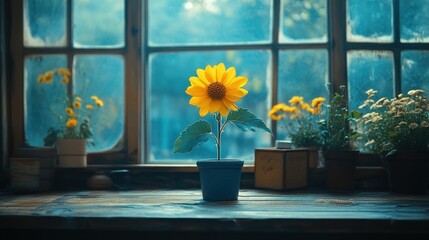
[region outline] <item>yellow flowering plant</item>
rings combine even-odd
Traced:
[[[47,102],[49,111],[51,111],[55,115],[58,120],[58,126],[49,128],[47,134],[44,139],[44,146],[52,146],[56,143],[57,139],[87,139],[87,143],[94,144],[91,139],[92,135],[90,122],[91,118],[100,108],[104,106],[104,102],[96,96],[91,96],[89,100],[84,100],[80,97],[75,95],[70,97],[68,93],[68,86],[71,80],[71,73],[69,69],[65,68],[58,68],[47,71],[38,76],[37,82],[41,89],[43,95],[58,93],[58,97],[53,101]],[[47,89],[48,85],[52,86],[48,93]],[[54,82],[59,80],[59,83]]]
[[[209,112],[213,116],[217,124],[217,133],[213,132],[210,122],[202,119],[195,122],[185,128],[176,140],[174,144],[174,153],[184,153],[192,151],[193,148],[207,141],[212,137],[216,143],[217,151],[217,160],[221,160],[221,136],[227,125],[231,123],[243,131],[254,131],[259,129],[271,134],[271,130],[266,126],[264,122],[246,109],[238,107],[235,103],[249,92],[242,87],[248,82],[248,78],[243,76],[237,76],[235,67],[229,67],[227,70],[223,62],[216,65],[207,65],[205,69],[198,68],[196,71],[197,76],[191,76],[189,79],[191,85],[185,91],[191,98],[188,104],[198,107],[200,117],[205,117]]]
[[[360,141],[365,149],[378,154],[387,155],[397,150],[408,150],[429,151],[429,101],[423,90],[419,89],[408,91],[407,95],[401,94],[391,99],[384,97],[375,100],[377,91],[370,89],[366,91],[367,98],[359,108],[366,112],[359,121],[359,128],[361,132]]]
[[[293,96],[289,101],[289,105],[282,103],[275,104],[268,113],[268,116],[273,120],[282,122],[282,126],[290,137],[291,141],[293,147],[319,147],[322,143],[322,138],[319,126],[319,122],[321,119],[322,105],[326,98],[320,97],[313,98],[310,104],[305,102],[303,96]]]

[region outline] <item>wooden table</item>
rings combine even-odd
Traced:
[[[357,192],[350,194],[339,194],[304,190],[294,191],[275,191],[252,189],[241,189],[238,201],[226,202],[204,202],[199,189],[188,190],[151,190],[58,192],[14,195],[8,194],[0,194],[0,239],[15,239],[23,235],[43,239],[172,239],[313,239],[345,239],[380,238],[392,236],[401,236],[410,239],[429,239],[429,195],[403,195],[386,192]]]

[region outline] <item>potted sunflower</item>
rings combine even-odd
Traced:
[[[359,108],[365,112],[359,122],[359,128],[361,132],[360,142],[364,150],[378,154],[384,159],[386,163],[390,190],[393,192],[406,193],[425,193],[428,185],[429,139],[429,100],[424,91],[420,89],[411,90],[404,94],[400,94],[396,97],[389,99],[385,97],[376,98],[377,91],[370,89],[366,91],[367,98]]]
[[[201,159],[196,162],[199,172],[203,199],[207,201],[218,201],[237,200],[239,191],[241,175],[241,171],[244,161],[239,159],[225,159],[221,157],[221,141],[222,133],[228,125],[234,125],[244,131],[255,131],[258,129],[266,132],[272,134],[271,130],[267,127],[263,121],[257,117],[247,109],[239,108],[235,103],[246,95],[248,91],[242,87],[247,83],[248,79],[243,76],[237,76],[235,67],[229,67],[227,70],[223,62],[215,65],[207,65],[204,69],[198,68],[196,71],[197,75],[189,77],[190,85],[185,92],[192,97],[188,104],[198,107],[200,118],[210,114],[215,119],[216,125],[216,131],[214,131],[211,125],[207,120],[201,119],[189,125],[183,130],[175,141],[173,153],[186,153],[191,151],[200,144],[206,142],[211,139],[215,142],[217,153],[217,157],[213,159]]]

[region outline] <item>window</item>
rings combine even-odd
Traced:
[[[198,158],[213,158],[216,154],[209,141],[188,154],[173,154],[173,144],[182,129],[199,118],[198,109],[188,104],[189,98],[185,93],[190,77],[196,74],[195,69],[222,62],[229,66],[235,66],[239,73],[248,77],[248,95],[238,102],[238,106],[247,108],[267,122],[275,132],[275,139],[261,132],[247,133],[230,127],[223,137],[222,157],[229,158],[239,157],[252,165],[255,148],[270,146],[274,140],[285,138],[283,131],[267,117],[267,111],[274,103],[287,101],[294,95],[302,95],[307,100],[319,96],[329,98],[329,94],[344,84],[348,86],[349,108],[355,108],[366,98],[365,91],[369,88],[374,88],[384,95],[390,96],[414,88],[421,88],[429,92],[428,70],[429,64],[429,27],[426,13],[429,9],[429,2],[422,0],[264,0],[244,1],[222,0],[188,0],[180,1],[158,0],[21,0],[8,2],[12,7],[11,29],[22,29],[11,36],[13,62],[10,103],[14,154],[44,154],[43,137],[54,120],[49,115],[47,108],[41,109],[35,80],[39,72],[65,65],[73,70],[73,83],[69,93],[95,92],[106,100],[107,111],[96,120],[95,146],[90,150],[89,163],[124,163],[185,164],[192,163]]]
[[[422,89],[429,93],[429,77],[427,69],[429,65],[428,59],[429,55],[428,48],[429,38],[428,27],[428,17],[425,13],[429,10],[429,2],[422,0],[382,0],[378,1],[364,0],[348,0],[346,9],[347,19],[347,71],[349,90],[349,107],[356,109],[366,97],[365,91],[371,88],[377,90],[380,96],[392,97],[401,92],[405,93],[412,89]]]
[[[102,99],[105,104],[100,113],[91,117],[94,145],[88,145],[89,153],[98,154],[97,158],[103,158],[103,153],[118,153],[125,148],[125,108],[126,65],[127,57],[125,49],[126,41],[126,16],[125,12],[126,0],[90,0],[24,0],[12,3],[15,9],[22,9],[14,17],[12,24],[23,31],[13,36],[17,38],[16,47],[11,50],[20,64],[15,69],[17,80],[11,83],[23,91],[16,91],[16,103],[23,103],[14,107],[15,111],[23,110],[21,115],[14,114],[15,120],[23,126],[22,133],[15,143],[15,147],[26,148],[30,152],[36,149],[45,150],[43,138],[47,135],[48,129],[62,127],[65,121],[57,121],[66,118],[63,104],[56,104],[64,101],[59,92],[72,96],[80,96],[84,107],[94,95]],[[39,84],[37,80],[39,75],[51,70],[60,68],[70,68],[72,73],[72,81],[68,86],[57,81],[47,84]]]

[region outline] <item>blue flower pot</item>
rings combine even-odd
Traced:
[[[207,201],[233,201],[238,199],[239,190],[240,188],[241,172],[244,161],[240,160],[232,159],[223,159],[219,160],[213,159],[207,160],[200,160],[196,163],[199,169],[200,180],[202,192],[203,199]]]

